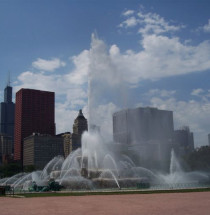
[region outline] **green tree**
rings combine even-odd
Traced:
[[[36,167],[33,165],[29,165],[24,167],[24,172],[32,172],[36,170]]]
[[[1,178],[6,177],[10,177],[22,171],[21,165],[20,165],[16,163],[8,163],[10,164],[5,164],[1,166],[0,167],[0,176]]]
[[[201,147],[196,149],[185,158],[187,159],[185,159],[191,170],[196,170],[209,171],[210,169],[210,146],[203,146]]]

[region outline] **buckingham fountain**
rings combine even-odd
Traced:
[[[74,151],[65,159],[61,156],[58,156],[52,159],[45,167],[42,171],[35,171],[31,173],[20,173],[9,178],[0,179],[0,186],[9,186],[13,188],[15,192],[45,191],[54,190],[81,190],[120,189],[165,189],[178,188],[201,187],[205,185],[210,180],[208,175],[203,172],[187,172],[183,171],[173,150],[171,152],[170,168],[168,173],[166,174],[154,172],[146,168],[135,165],[131,158],[124,154],[113,154],[109,148],[102,146],[104,145],[100,133],[92,131],[93,132],[85,132],[82,137],[82,147]]]

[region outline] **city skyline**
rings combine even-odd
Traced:
[[[69,131],[77,114],[79,109],[83,108],[83,112],[87,117],[87,99],[88,73],[90,69],[99,71],[102,73],[93,73],[97,78],[105,71],[111,71],[102,77],[113,85],[122,83],[123,87],[119,91],[117,98],[121,95],[123,101],[116,101],[116,97],[112,95],[115,88],[100,91],[104,99],[99,101],[98,116],[106,127],[110,125],[112,113],[123,108],[131,108],[139,106],[153,106],[161,109],[173,111],[174,115],[175,129],[188,124],[195,135],[195,146],[208,145],[207,135],[210,129],[209,123],[210,119],[210,90],[208,81],[210,68],[210,43],[209,39],[210,29],[210,18],[209,13],[210,3],[206,1],[180,1],[176,2],[164,1],[118,1],[34,1],[29,2],[22,0],[10,1],[0,1],[0,28],[2,32],[0,36],[1,48],[1,69],[0,98],[3,102],[3,91],[7,82],[8,70],[11,74],[11,80],[14,94],[21,88],[25,88],[54,91],[56,96],[56,105],[55,110],[57,133]],[[104,119],[104,115],[110,115],[110,119]],[[94,66],[93,62],[97,62],[101,67]],[[121,81],[115,84],[116,79]],[[94,32],[94,36],[90,36]]]

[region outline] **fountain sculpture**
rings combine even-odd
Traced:
[[[120,154],[114,155],[105,147],[99,133],[95,132],[91,133],[85,132],[82,138],[82,147],[71,153],[65,160],[62,156],[58,156],[52,159],[45,167],[42,171],[35,171],[31,173],[20,173],[9,178],[1,179],[0,181],[0,185],[9,185],[13,187],[15,191],[49,191],[49,184],[55,190],[65,189],[70,190],[74,190],[83,189],[83,190],[107,188],[148,188],[150,187],[154,189],[159,185],[161,185],[161,189],[169,189],[178,185],[181,185],[185,187],[200,186],[210,180],[207,174],[199,172],[184,172],[181,167],[172,149],[171,156],[170,172],[166,174],[155,173],[148,169],[136,166],[130,157]]]

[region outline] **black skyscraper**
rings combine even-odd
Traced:
[[[9,83],[8,84],[4,90],[4,102],[1,102],[0,105],[0,133],[2,133],[12,137],[12,140],[14,140],[14,117],[15,105],[12,101],[12,88]]]

